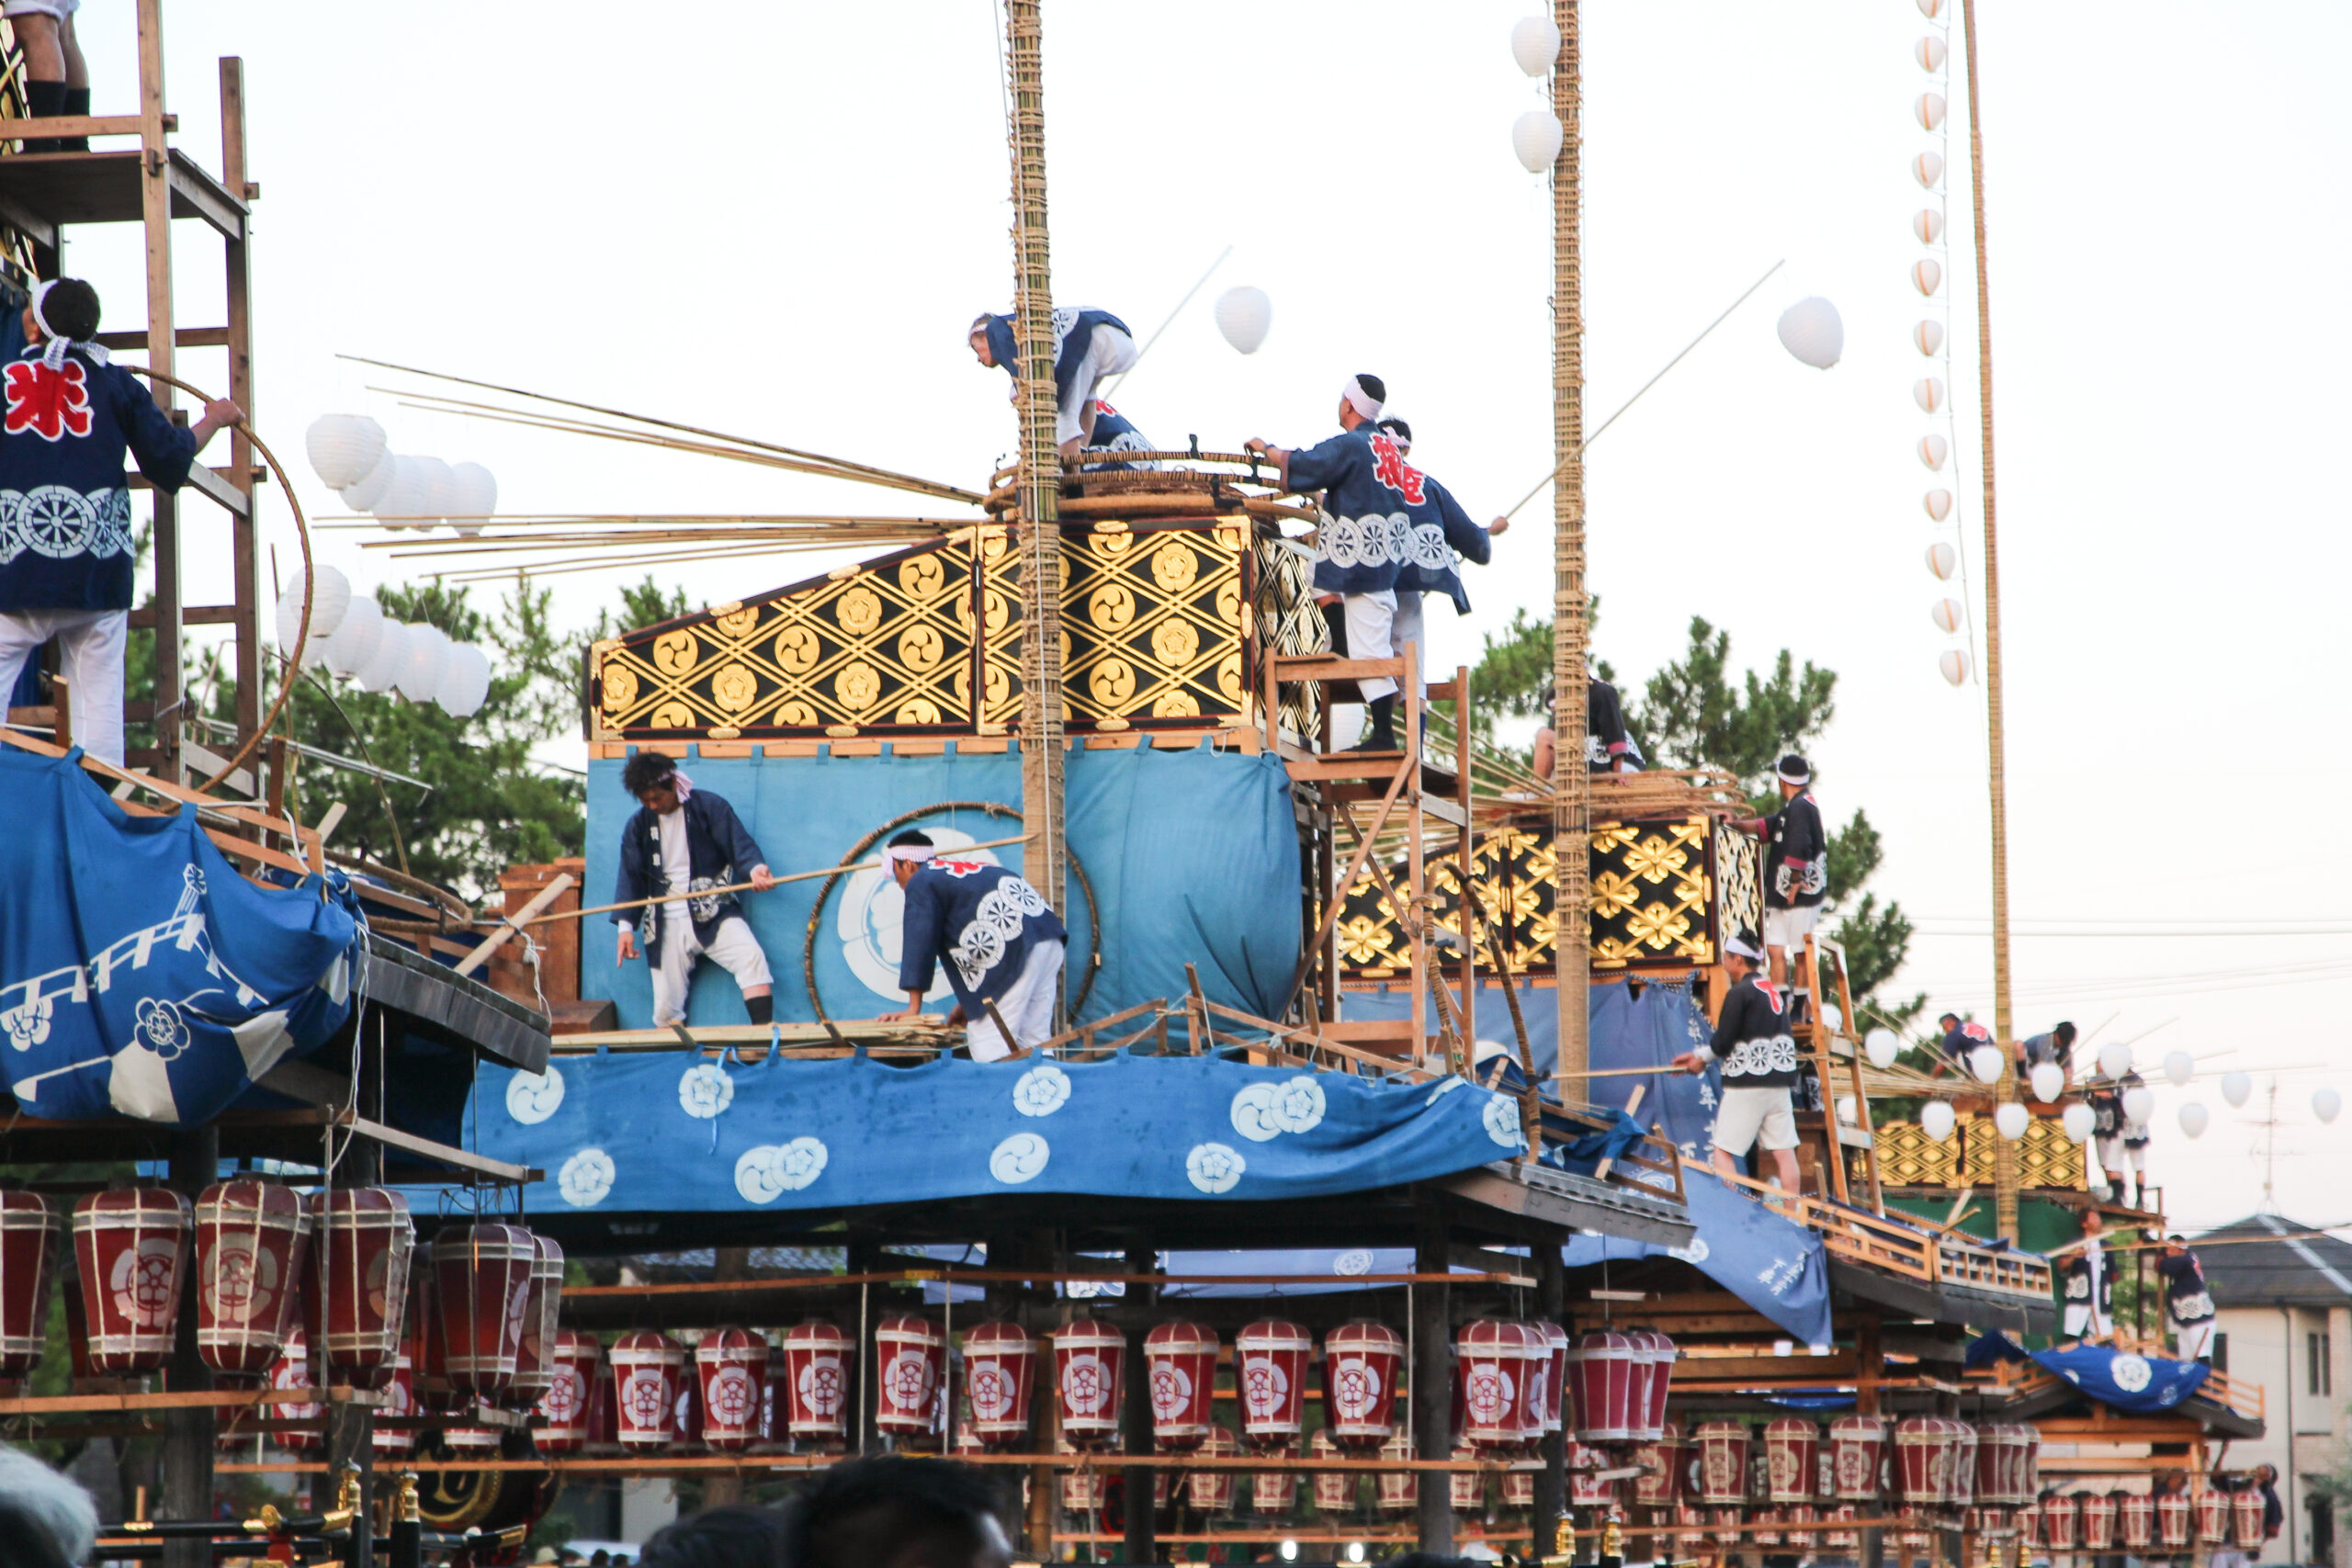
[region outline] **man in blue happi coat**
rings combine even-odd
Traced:
[[[1063,457],[1073,459],[1089,445],[1098,418],[1098,388],[1104,379],[1132,367],[1139,355],[1127,325],[1110,312],[1091,308],[1057,307],[1051,313],[1056,344],[1057,442]],[[1003,367],[1014,381],[1010,397],[1017,403],[1020,396],[1019,353],[1012,314],[983,314],[975,320],[967,336],[970,345],[981,366]]]
[[[972,1059],[990,1063],[1049,1038],[1066,951],[1067,929],[1038,892],[1020,875],[1003,866],[940,855],[928,835],[912,829],[894,836],[885,852],[894,879],[904,894],[899,984],[910,998],[906,1010],[882,1015],[886,1022],[919,1020],[938,962],[946,961],[948,981],[958,1000],[946,1021],[966,1023]],[[1008,1043],[984,1004],[990,1004],[1014,1039]]]
[[[752,1022],[764,1025],[773,1020],[773,975],[733,892],[712,892],[748,881],[760,892],[776,886],[761,850],[726,799],[709,791],[695,789],[671,756],[643,750],[630,757],[623,771],[622,784],[641,805],[624,830],[614,902],[626,903],[678,895],[611,915],[618,927],[616,966],[634,958],[641,946],[652,968],[653,1021],[658,1028],[684,1022],[695,961],[706,955],[729,971],[738,982]]]
[[[127,451],[159,491],[175,492],[185,483],[197,454],[218,430],[243,417],[236,403],[212,400],[191,429],[174,425],[139,378],[107,362],[107,349],[95,342],[100,318],[99,297],[86,281],[59,278],[38,286],[20,316],[24,345],[5,366],[6,420],[0,423],[0,693],[13,688],[28,656],[53,637],[60,642],[74,738],[88,754],[119,766],[124,762],[123,681],[135,551],[124,467]]]
[[[1458,615],[1468,615],[1471,607],[1458,568],[1464,558],[1484,567],[1491,561],[1491,539],[1508,531],[1509,518],[1498,516],[1490,525],[1479,526],[1442,484],[1422,472],[1424,502],[1406,509],[1412,525],[1409,558],[1400,568],[1395,591],[1397,602],[1392,632],[1393,644],[1413,643],[1421,652],[1419,665],[1425,684],[1429,669],[1422,600],[1427,592],[1442,592],[1453,602]],[[1400,417],[1384,414],[1377,426],[1395,440],[1400,452],[1409,457],[1413,440],[1410,424]]]
[[[1149,439],[1129,420],[1101,398],[1092,400],[1092,421],[1080,453],[1081,469],[1094,471],[1130,470],[1159,468],[1159,464],[1097,460],[1097,455],[1157,450]]]

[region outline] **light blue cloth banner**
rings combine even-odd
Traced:
[[[1970,1345],[1965,1363],[1971,1370],[1996,1359],[2030,1359],[2080,1389],[2087,1397],[2130,1414],[2153,1414],[2170,1410],[2202,1386],[2212,1368],[2202,1360],[2184,1361],[2087,1345],[2070,1349],[2025,1350],[2005,1336],[1988,1333]]]
[[[1563,1250],[1564,1260],[1571,1267],[1595,1266],[1606,1261],[1668,1256],[1691,1264],[1806,1346],[1833,1343],[1826,1252],[1818,1235],[1772,1212],[1708,1173],[1685,1168],[1684,1180],[1690,1213],[1697,1227],[1693,1241],[1679,1248],[1613,1237],[1577,1235]]]
[[[200,830],[192,807],[173,817],[130,817],[73,761],[0,751],[0,788],[10,799],[10,831],[0,839],[0,1041],[7,1087],[27,1113],[55,1120],[124,1115],[175,1126],[209,1121],[278,1061],[314,1050],[345,1021],[359,928],[340,874],[286,889],[257,887],[241,876]]]
[[[1208,998],[1263,1016],[1279,1010],[1299,950],[1299,858],[1286,777],[1275,757],[1137,749],[1071,751],[1064,787],[1069,843],[1099,900],[1102,965],[1080,1019],[1098,1018],[1148,999],[1185,994],[1185,962],[1194,963]],[[899,815],[941,801],[987,801],[1019,809],[1020,760],[1014,752],[957,756],[944,756],[683,759],[694,784],[729,799],[778,874],[837,863],[860,839]],[[844,876],[827,902],[813,946],[817,988],[836,1019],[871,1018],[906,1005],[898,987],[899,889],[879,869]],[[817,877],[742,899],[775,978],[775,1018],[813,1021],[801,962],[810,918],[826,880]],[[605,901],[616,880],[620,834],[636,805],[620,787],[620,759],[593,761],[587,795],[586,879],[591,902]],[[614,927],[593,917],[582,942],[582,995],[616,1000],[623,1028],[650,1025],[650,975],[642,959],[616,967]],[[1019,818],[967,808],[910,822],[947,848],[1017,835]],[[691,1022],[741,1023],[748,1019],[731,976],[706,962],[690,992]],[[1080,881],[1072,875],[1063,918],[1070,931],[1067,994],[1074,1000],[1094,959]],[[979,853],[979,857],[1018,866],[1019,845]],[[933,1006],[944,1012],[950,1000],[943,973]]]
[[[1161,1288],[1162,1298],[1220,1298],[1304,1295],[1398,1287],[1364,1285],[1357,1281],[1363,1275],[1413,1273],[1417,1257],[1411,1248],[1355,1247],[1229,1251],[1173,1251],[1163,1254],[1163,1270],[1173,1275],[1296,1275],[1278,1284],[1177,1284]]]
[[[493,1158],[542,1168],[549,1178],[525,1190],[531,1209],[553,1213],[775,1212],[911,1202],[1020,1191],[1161,1199],[1272,1200],[1339,1194],[1432,1179],[1510,1156],[1521,1147],[1516,1102],[1454,1079],[1418,1086],[1243,1065],[1212,1057],[1117,1056],[1097,1063],[1017,1062],[984,1065],[945,1057],[907,1069],[857,1055],[828,1061],[713,1062],[686,1053],[560,1057],[541,1076],[485,1067],[467,1117],[465,1145]]]

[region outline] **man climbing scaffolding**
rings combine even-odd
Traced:
[[[1056,343],[1057,443],[1064,459],[1073,459],[1094,441],[1095,429],[1104,408],[1097,397],[1101,382],[1135,366],[1139,352],[1125,323],[1110,312],[1091,308],[1056,308],[1052,316]],[[974,321],[967,337],[978,364],[1005,369],[1013,381],[1011,397],[1017,402],[1020,396],[1019,355],[1012,315],[984,313]]]

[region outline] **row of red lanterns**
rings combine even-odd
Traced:
[[[2265,1497],[2256,1488],[2232,1493],[2208,1487],[2192,1498],[2177,1492],[2157,1496],[2137,1493],[2048,1495],[2017,1511],[2016,1519],[2024,1543],[2058,1551],[2175,1551],[2233,1544],[2243,1551],[2259,1551],[2264,1542]]]
[[[1634,1502],[1656,1508],[1675,1504],[1687,1476],[1692,1503],[1720,1506],[1752,1503],[1876,1502],[1883,1498],[1933,1507],[2024,1505],[2038,1491],[2038,1433],[2029,1426],[2006,1422],[1974,1426],[1948,1417],[1913,1416],[1890,1427],[1879,1417],[1857,1415],[1837,1419],[1826,1431],[1814,1420],[1781,1416],[1758,1430],[1744,1422],[1722,1420],[1701,1423],[1686,1441],[1676,1428],[1635,1456],[1648,1470],[1635,1488]]]

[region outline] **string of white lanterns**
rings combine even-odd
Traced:
[[[434,703],[454,717],[468,717],[478,712],[487,699],[492,674],[488,654],[476,644],[453,642],[442,630],[428,624],[410,625],[387,618],[376,598],[354,595],[346,575],[333,566],[322,565],[314,568],[311,634],[304,649],[304,666],[355,682],[370,694],[396,691],[411,703]],[[302,588],[298,578],[281,593],[275,610],[277,647],[289,653],[296,643],[302,609]]]
[[[451,464],[437,457],[392,454],[380,423],[364,415],[329,413],[315,420],[306,432],[306,450],[315,475],[338,493],[354,513],[369,513],[394,531],[412,527],[423,532],[446,520],[461,536],[479,535],[485,520],[495,512],[498,493],[495,478],[488,468],[473,461]]]
[[[1512,150],[1519,162],[1530,174],[1548,174],[1553,168],[1564,141],[1564,127],[1550,107],[1548,91],[1538,85],[1543,107],[1527,111],[1514,120],[1510,132]],[[1522,17],[1512,26],[1510,38],[1510,53],[1520,69],[1541,85],[1555,66],[1562,43],[1562,33],[1549,16],[1537,15]]]
[[[1950,295],[1946,287],[1949,258],[1941,192],[1949,149],[1947,117],[1948,0],[1916,0],[1933,29],[1914,45],[1913,61],[1928,76],[1930,85],[1910,105],[1913,120],[1937,142],[1913,158],[1910,171],[1928,198],[1910,220],[1914,236],[1927,253],[1911,266],[1910,284],[1923,300],[1923,314],[1911,330],[1912,345],[1927,363],[1912,389],[1915,403],[1942,432],[1931,428],[1919,438],[1914,451],[1932,477],[1921,500],[1933,531],[1925,557],[1928,571],[1940,583],[1952,584],[1951,595],[1939,598],[1930,606],[1931,620],[1940,632],[1963,643],[1944,649],[1938,658],[1940,673],[1954,687],[1967,683],[1974,676],[1973,621],[1968,608],[1964,553],[1960,547],[1962,524],[1953,490],[1943,479],[1957,446],[1956,422],[1950,394]]]

